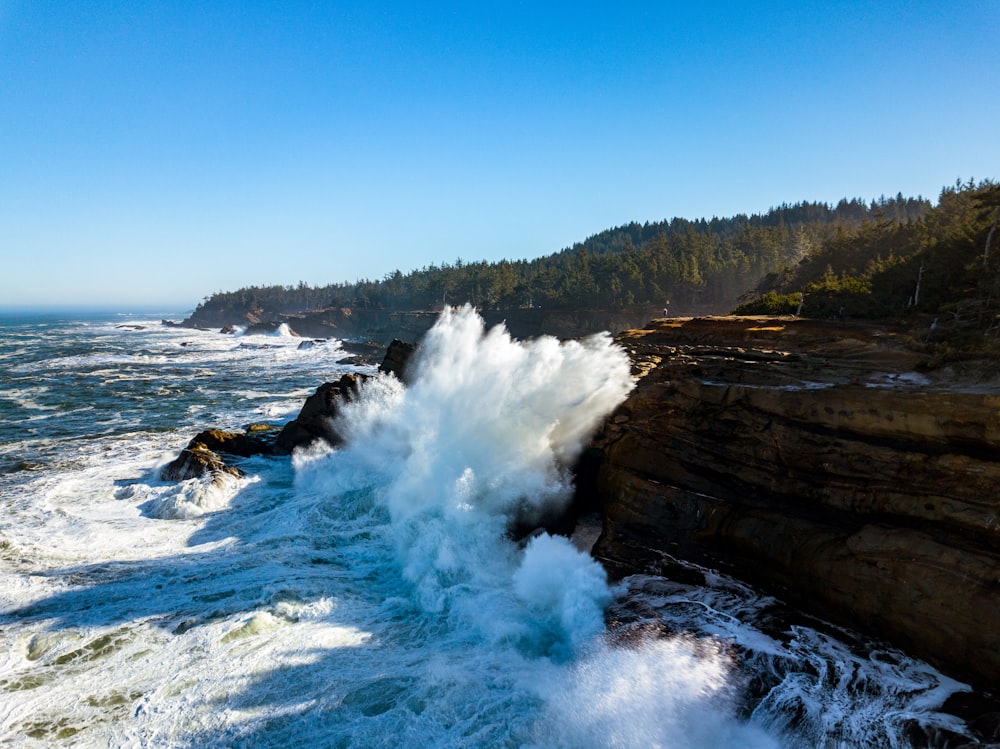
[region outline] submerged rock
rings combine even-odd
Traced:
[[[915,372],[921,355],[904,347],[895,331],[884,327],[793,319],[717,318],[661,321],[617,338],[630,352],[640,382],[592,442],[598,495],[604,506],[604,528],[593,552],[618,571],[656,568],[664,554],[705,563],[755,583],[812,613],[889,639],[954,675],[994,687],[1000,680],[1000,383]]]

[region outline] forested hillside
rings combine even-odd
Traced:
[[[569,248],[539,259],[490,262],[453,261],[404,273],[397,269],[381,279],[317,286],[302,282],[295,286],[250,287],[231,292],[219,292],[204,300],[195,313],[281,313],[328,307],[377,308],[391,310],[421,310],[465,302],[488,309],[539,307],[561,309],[584,308],[662,308],[669,303],[671,315],[729,311],[747,291],[758,285],[764,277],[816,254],[838,237],[851,236],[863,226],[887,223],[903,225],[915,223],[932,207],[928,200],[899,196],[871,201],[842,199],[837,205],[803,202],[777,207],[761,215],[739,215],[729,218],[632,223],[601,232]]]
[[[768,275],[757,288],[755,298],[735,308],[740,313],[786,314],[801,310],[801,315],[815,317],[847,316],[865,318],[897,317],[909,313],[926,313],[938,316],[938,325],[974,329],[996,329],[1000,310],[1000,264],[996,247],[1000,240],[997,229],[1000,212],[1000,185],[990,181],[970,182],[943,189],[936,205],[917,220],[901,220],[886,213],[852,226],[838,225],[831,236],[805,254],[801,261]]]

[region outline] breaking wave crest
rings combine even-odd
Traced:
[[[363,397],[346,408],[339,425],[347,446],[331,452],[297,455],[298,489],[342,496],[360,479],[368,482],[388,520],[387,529],[400,571],[425,614],[444,616],[450,625],[445,640],[475,632],[475,647],[510,652],[511,663],[519,663],[543,711],[524,741],[539,746],[773,746],[758,729],[710,716],[731,710],[727,658],[683,639],[670,639],[622,649],[604,642],[604,611],[614,596],[603,568],[566,538],[540,532],[521,545],[507,533],[514,522],[539,518],[564,506],[572,489],[569,468],[600,421],[625,398],[633,384],[626,354],[606,335],[562,343],[550,337],[517,342],[500,326],[487,331],[473,309],[447,309],[421,345],[405,386],[390,376],[367,383]]]
[[[2,406],[45,439],[10,442],[24,469],[0,475],[0,578],[5,592],[0,611],[0,741],[28,747],[68,746],[579,747],[670,747],[686,749],[929,746],[969,735],[958,718],[936,710],[947,695],[961,689],[924,664],[819,633],[753,590],[708,570],[688,570],[682,583],[658,576],[634,576],[611,586],[602,567],[565,537],[523,531],[559,512],[570,496],[570,468],[594,428],[632,387],[627,356],[606,336],[561,343],[549,337],[521,343],[464,308],[447,310],[422,344],[404,383],[386,374],[367,380],[363,397],[345,407],[338,429],[349,441],[338,449],[315,447],[286,460],[268,455],[240,460],[243,480],[163,482],[158,469],[206,422],[232,428],[269,413],[291,415],[319,378],[351,371],[331,345],[305,351],[279,336],[244,346],[227,336],[143,324],[127,331],[110,324],[35,335],[33,374],[12,373]],[[78,439],[94,414],[28,422],[35,409],[64,402],[114,413],[115,432]],[[109,341],[125,356],[145,350],[172,363],[118,373],[132,378],[122,382],[89,359]],[[67,356],[84,357],[72,366],[85,377],[63,377]]]
[[[627,357],[606,335],[562,343],[551,337],[515,342],[500,325],[486,332],[482,319],[469,307],[446,310],[420,346],[407,388],[389,375],[366,386],[364,397],[346,407],[340,428],[347,438],[346,447],[325,455],[299,457],[300,484],[324,491],[343,491],[360,478],[377,482],[376,494],[390,517],[390,531],[402,570],[426,611],[460,613],[493,640],[512,640],[542,652],[568,658],[576,645],[603,629],[602,611],[610,597],[602,568],[562,537],[540,536],[521,550],[506,534],[511,523],[561,509],[572,490],[569,468],[598,422],[625,398],[632,386]]]

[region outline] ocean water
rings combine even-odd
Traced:
[[[448,311],[424,341],[411,385],[375,376],[343,417],[344,447],[233,461],[246,473],[240,480],[163,482],[158,472],[202,428],[240,429],[253,422],[284,423],[320,383],[360,369],[340,362],[346,356],[336,340],[304,350],[285,330],[271,336],[229,335],[161,326],[161,314],[21,315],[0,318],[0,743],[30,747],[639,747],[710,748],[951,746],[971,738],[962,720],[939,709],[948,695],[968,689],[896,650],[809,620],[732,579],[690,566],[684,583],[646,574],[613,584],[587,552],[592,526],[570,539],[540,533],[516,543],[507,528],[566,502],[571,486],[567,469],[594,427],[631,389],[627,359],[605,336],[573,343],[512,341],[500,327],[487,331],[471,309]]]

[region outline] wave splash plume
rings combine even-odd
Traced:
[[[347,436],[347,447],[323,456],[299,458],[299,485],[341,492],[358,475],[377,482],[376,495],[390,516],[389,530],[404,577],[413,584],[422,609],[466,618],[494,642],[518,642],[529,650],[568,658],[576,645],[603,629],[602,611],[610,596],[602,568],[563,538],[541,535],[521,549],[508,538],[507,530],[516,520],[536,520],[546,513],[561,509],[572,491],[569,468],[600,419],[625,398],[632,385],[627,357],[604,336],[563,344],[552,338],[518,343],[500,326],[487,331],[476,313],[468,308],[447,309],[419,348],[409,388],[388,377],[368,384],[363,398],[346,408],[341,429]]]
[[[0,743],[24,746],[288,747],[668,747],[694,749],[919,746],[909,736],[968,736],[959,719],[935,707],[962,687],[903,655],[819,632],[744,585],[707,570],[685,582],[637,574],[611,587],[601,566],[567,539],[539,531],[520,537],[558,515],[570,496],[570,468],[593,430],[632,388],[628,358],[606,335],[579,341],[513,341],[502,327],[489,330],[470,308],[446,310],[415,356],[405,385],[389,374],[368,379],[364,396],[345,407],[338,429],[350,442],[284,459],[261,455],[238,461],[245,475],[215,488],[200,480],[163,482],[159,470],[205,426],[240,430],[246,423],[288,420],[322,379],[370,369],[343,363],[338,345],[301,348],[288,336],[231,336],[159,325],[155,318],[122,328],[118,319],[0,324],[0,551]]]
[[[683,637],[620,649],[605,642],[603,613],[613,596],[603,568],[564,537],[539,532],[522,546],[507,533],[515,522],[536,520],[565,506],[572,488],[568,470],[599,422],[626,397],[632,386],[627,355],[605,335],[565,343],[549,338],[515,342],[501,326],[487,331],[473,309],[447,309],[422,343],[405,386],[386,376],[367,383],[363,397],[346,408],[339,426],[348,443],[338,451],[297,455],[298,490],[344,496],[366,481],[387,521],[385,531],[401,572],[425,616],[444,619],[449,624],[438,645],[449,651],[455,641],[501,658],[511,670],[507,676],[538,704],[539,717],[521,739],[527,744],[542,746],[774,746],[761,732],[729,718],[728,660],[718,653],[692,649]]]

